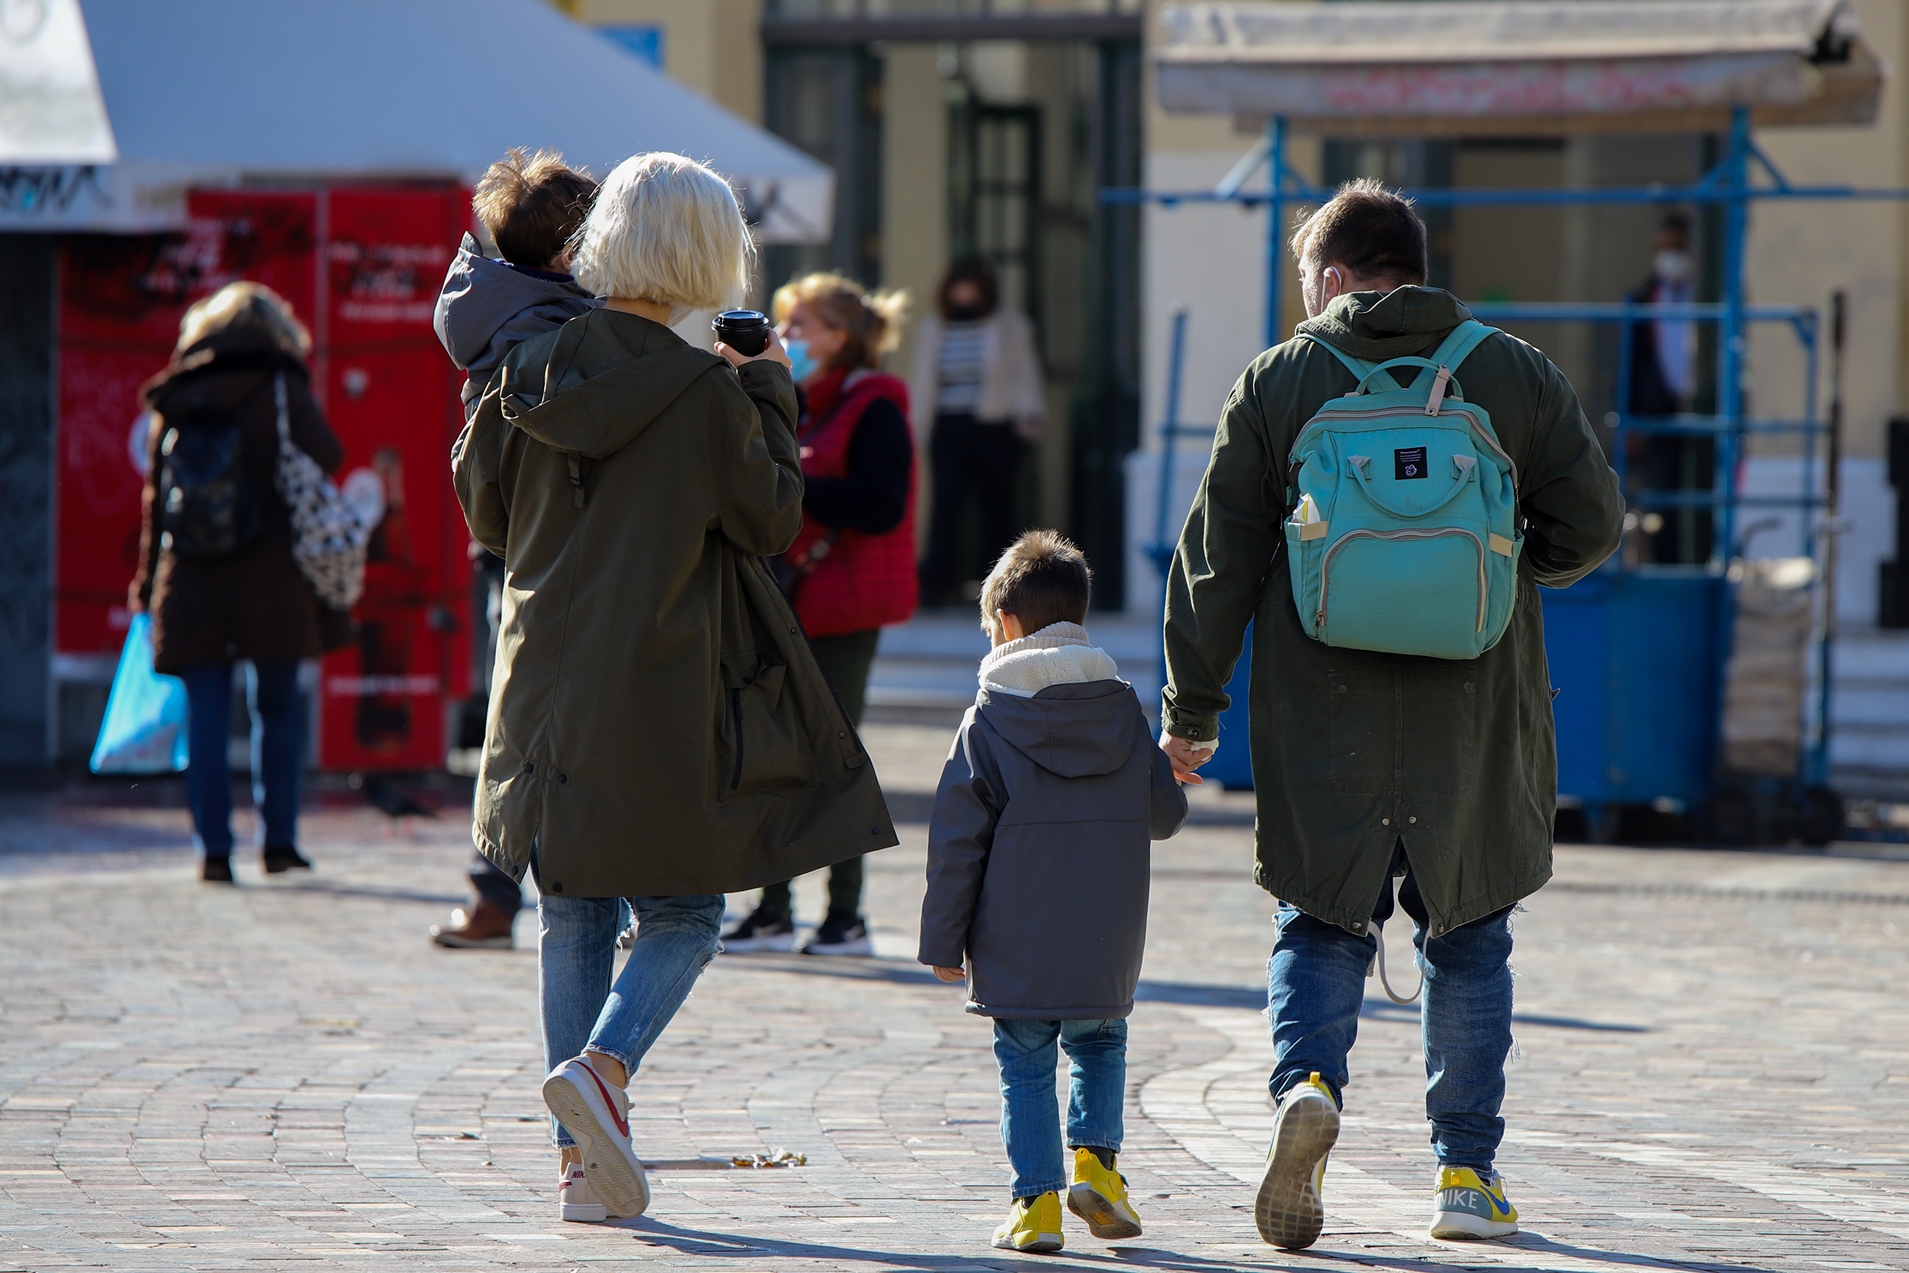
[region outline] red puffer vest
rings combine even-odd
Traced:
[[[901,522],[891,530],[875,536],[844,528],[797,592],[795,610],[809,637],[840,635],[902,622],[913,616],[918,598],[915,527],[918,465],[911,463],[909,490]],[[848,448],[866,408],[881,397],[895,403],[905,421],[910,417],[907,384],[895,376],[867,370],[841,381],[828,376],[810,397],[809,411],[799,430],[804,477],[846,477]],[[805,517],[803,527],[786,554],[794,560],[835,528]]]

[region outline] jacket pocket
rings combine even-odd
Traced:
[[[764,791],[804,786],[808,780],[808,755],[793,695],[784,694],[788,668],[784,665],[761,665],[737,676],[724,668],[718,773],[720,798],[727,799]]]

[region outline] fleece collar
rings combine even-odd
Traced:
[[[1048,625],[1035,633],[997,646],[982,660],[979,671],[980,687],[989,692],[1030,699],[1049,686],[1118,679],[1117,664],[1101,649],[1090,645],[1084,627],[1066,622]]]

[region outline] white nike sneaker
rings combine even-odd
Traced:
[[[629,1102],[626,1093],[607,1084],[581,1056],[561,1064],[546,1077],[541,1090],[547,1106],[580,1147],[590,1189],[613,1217],[641,1216],[649,1205],[650,1194],[644,1169],[631,1144],[628,1117]]]
[[[602,1222],[608,1218],[606,1207],[595,1196],[590,1187],[584,1166],[579,1161],[565,1168],[559,1189],[560,1219],[567,1222]]]

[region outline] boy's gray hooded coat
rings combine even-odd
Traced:
[[[468,419],[489,378],[516,344],[556,328],[602,303],[574,282],[539,277],[485,257],[476,239],[467,232],[446,276],[434,308],[433,327],[439,339],[457,366],[470,376],[462,392]]]
[[[982,665],[982,688],[961,726],[940,781],[932,817],[919,960],[930,966],[969,967],[970,1012],[993,1017],[1075,1021],[1129,1016],[1143,957],[1150,872],[1150,840],[1171,837],[1185,821],[1187,802],[1129,684],[1118,679],[1113,661],[1087,643],[1083,628],[1063,622],[997,648]]]

